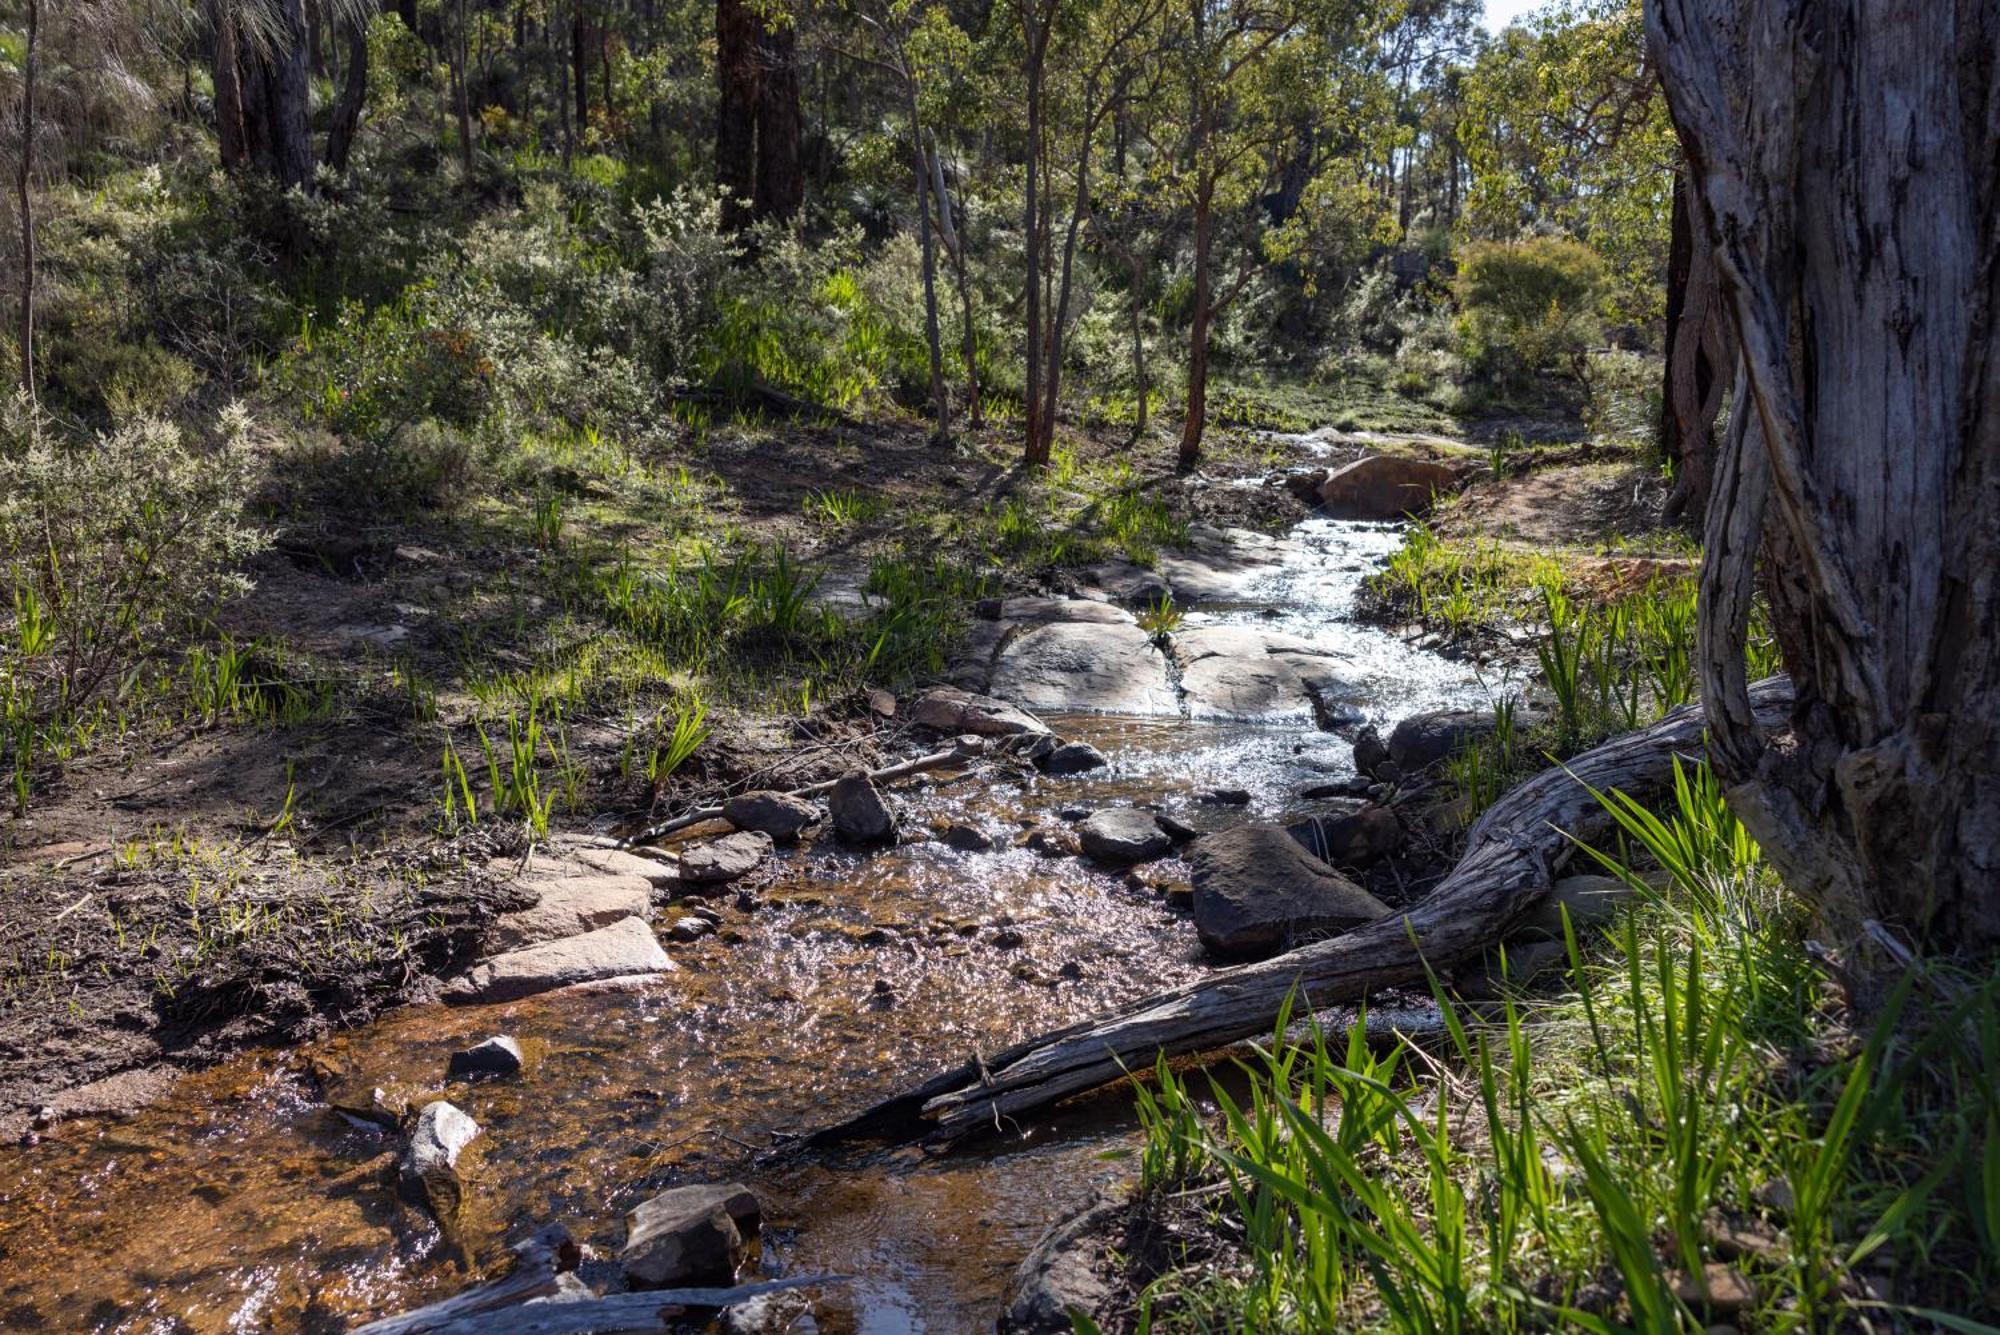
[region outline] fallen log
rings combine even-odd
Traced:
[[[814,1137],[819,1144],[881,1138],[955,1140],[1151,1066],[1156,1059],[1213,1050],[1266,1031],[1288,995],[1315,1009],[1360,1000],[1372,991],[1424,981],[1427,968],[1442,971],[1481,954],[1542,901],[1552,885],[1554,869],[1573,848],[1566,834],[1598,809],[1589,789],[1620,789],[1643,801],[1670,789],[1673,757],[1698,749],[1705,729],[1702,708],[1696,703],[1676,709],[1653,726],[1622,736],[1534,777],[1502,797],[1472,827],[1462,859],[1424,899],[1399,914],[1259,963],[1233,968],[1140,1000],[1109,1014],[1024,1041],[989,1057],[977,1057]],[[1749,692],[1759,725],[1770,731],[1782,726],[1793,695],[1788,678],[1774,677],[1757,683]]]
[[[986,754],[986,738],[968,734],[955,739],[951,749],[921,756],[866,773],[870,782],[886,782],[978,758]],[[693,810],[651,827],[617,844],[618,848],[628,848],[656,841],[680,830],[723,818],[723,806],[715,805]],[[840,780],[833,779],[790,790],[786,795],[798,798],[818,796],[831,791]]]

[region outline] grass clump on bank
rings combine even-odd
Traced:
[[[1433,1046],[1402,1037],[1378,1054],[1355,1022],[1342,1050],[1315,1024],[1304,1042],[1287,1037],[1287,1020],[1241,1069],[1243,1092],[1212,1078],[1206,1100],[1164,1063],[1140,1090],[1145,1208],[1174,1219],[1181,1248],[1138,1288],[1130,1329],[1697,1331],[1717,1320],[1748,1330],[1860,1329],[1934,1321],[1954,1330],[1986,1329],[1957,1317],[1987,1312],[2000,1274],[2000,1022],[1992,1017],[2000,976],[1963,977],[1936,965],[1909,969],[1886,997],[1848,997],[1705,768],[1681,773],[1673,806],[1660,818],[1615,792],[1601,797],[1619,830],[1619,849],[1590,855],[1639,894],[1639,904],[1599,936],[1567,930],[1568,988],[1552,997],[1510,991],[1494,1008],[1461,1008],[1434,982],[1447,1031]],[[1663,892],[1640,872],[1656,865],[1666,873]]]

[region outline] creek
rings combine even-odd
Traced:
[[[815,1317],[826,1332],[990,1329],[1008,1273],[1047,1225],[1133,1173],[1130,1097],[1116,1089],[969,1150],[768,1156],[772,1143],[826,1125],[946,1065],[1201,974],[1208,967],[1188,919],[1146,881],[1176,874],[1171,861],[1134,878],[1013,845],[1023,828],[1064,822],[1063,809],[1148,801],[1199,827],[1311,814],[1299,791],[1353,774],[1348,743],[1309,724],[1047,714],[1056,731],[1097,745],[1110,767],[1072,778],[932,776],[894,791],[907,829],[968,822],[997,837],[996,851],[963,853],[931,839],[859,856],[828,841],[783,854],[778,874],[740,905],[725,895],[717,933],[669,948],[678,970],[641,989],[560,992],[496,1007],[412,1007],[299,1052],[251,1054],[181,1080],[167,1099],[121,1122],[71,1122],[35,1148],[0,1151],[0,1329],[154,1332],[328,1331],[450,1294],[499,1261],[510,1237],[561,1218],[592,1251],[581,1276],[599,1287],[615,1282],[624,1209],[674,1181],[743,1180],[760,1195],[766,1222],[757,1266],[769,1274],[827,1270],[858,1277],[819,1296]],[[1420,709],[1487,702],[1499,684],[1349,617],[1358,583],[1400,540],[1397,528],[1310,518],[1186,621],[1281,632],[1334,652],[1359,713],[1379,725]],[[397,1138],[328,1109],[305,1070],[320,1060],[387,1088],[441,1092],[448,1053],[502,1031],[528,1051],[523,1076],[450,1091],[483,1129],[471,1152],[468,1213],[451,1238],[387,1187],[382,1167]],[[1247,806],[1203,805],[1196,795],[1211,787],[1247,790]]]

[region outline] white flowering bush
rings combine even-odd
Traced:
[[[154,419],[139,419],[92,438],[60,434],[17,397],[0,422],[0,469],[10,481],[0,500],[0,624],[9,626],[0,648],[9,699],[16,715],[55,720],[73,716],[177,630],[206,616],[219,603],[248,589],[241,563],[268,544],[268,536],[245,521],[243,510],[251,479],[247,413],[238,405],[223,411],[214,444],[190,442],[176,426]]]

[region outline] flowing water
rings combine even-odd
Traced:
[[[495,1008],[412,1008],[304,1051],[249,1056],[183,1080],[168,1100],[120,1123],[72,1123],[34,1149],[0,1151],[0,1330],[179,1331],[329,1330],[449,1294],[503,1258],[507,1240],[546,1220],[563,1219],[590,1249],[584,1279],[612,1282],[625,1208],[672,1182],[742,1178],[760,1194],[766,1219],[758,1265],[771,1275],[824,1269],[858,1277],[817,1300],[822,1331],[989,1329],[1006,1276],[1045,1225],[1131,1173],[1129,1099],[1115,1090],[986,1145],[938,1156],[911,1149],[850,1155],[765,1155],[775,1141],[828,1124],[949,1064],[1200,974],[1206,969],[1190,923],[1147,884],[1010,846],[1011,836],[1072,806],[1154,801],[1199,826],[1306,813],[1299,789],[1352,773],[1348,745],[1329,733],[1177,719],[1054,718],[1057,730],[1098,744],[1113,765],[1083,778],[1015,780],[945,775],[897,792],[908,825],[969,821],[1002,838],[999,851],[969,854],[924,841],[862,858],[826,845],[788,855],[776,882],[725,910],[717,935],[669,949],[680,969],[644,989],[556,994]],[[1363,712],[1378,722],[1423,708],[1485,701],[1495,689],[1474,672],[1347,619],[1358,581],[1399,541],[1395,528],[1311,519],[1294,529],[1283,556],[1189,618],[1277,629],[1341,651]],[[526,1075],[449,1093],[478,1123],[466,1217],[449,1238],[387,1186],[396,1138],[328,1109],[303,1071],[316,1061],[362,1082],[436,1098],[449,1052],[498,1031],[517,1036],[529,1053]],[[1193,794],[1215,785],[1250,790],[1244,809],[1198,806]]]

